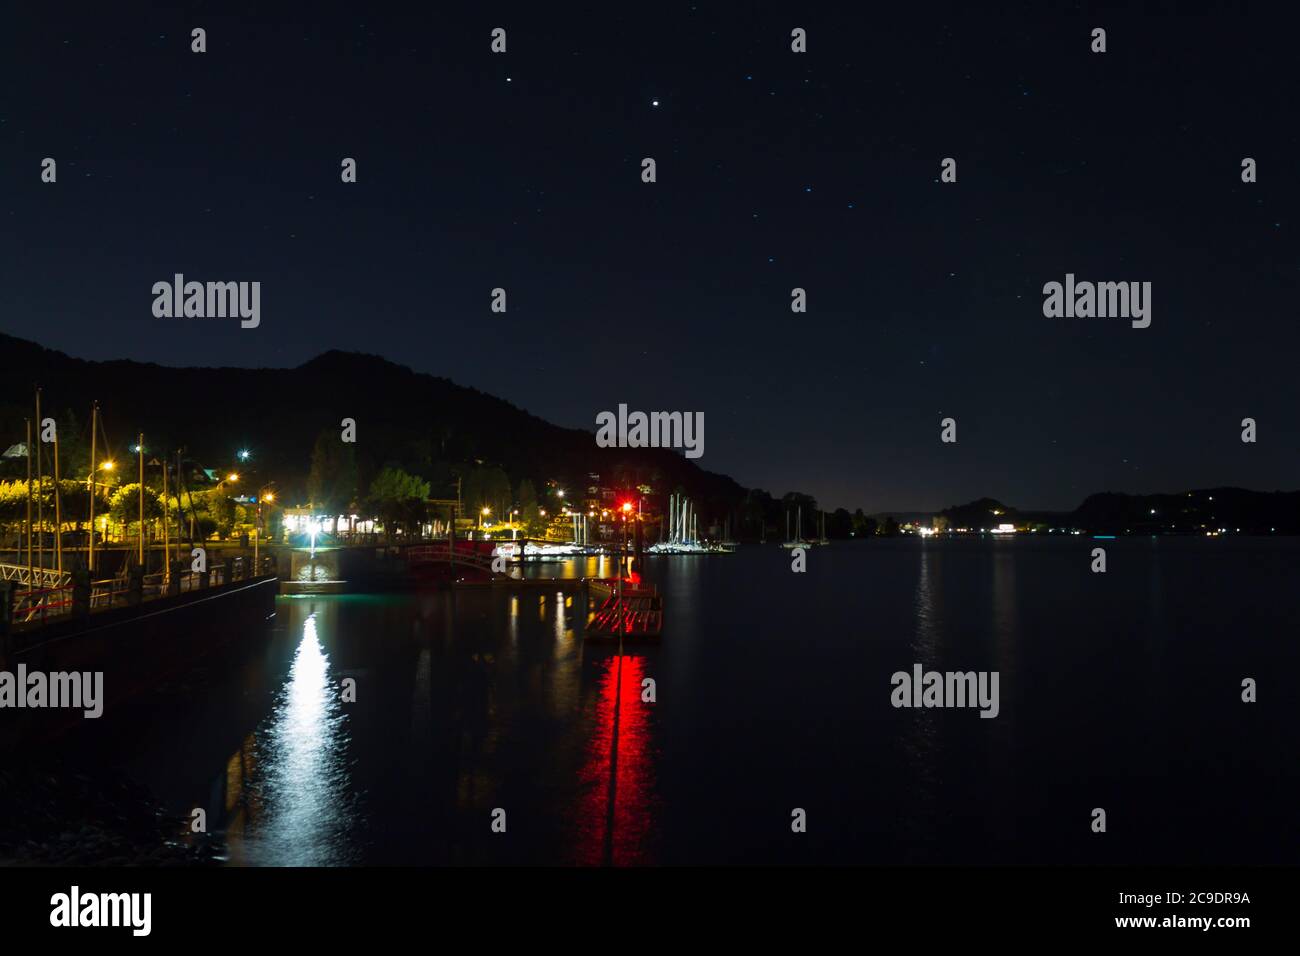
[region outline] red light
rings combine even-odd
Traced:
[[[629,502],[625,502],[621,505],[623,513],[630,513],[632,509],[632,504]]]

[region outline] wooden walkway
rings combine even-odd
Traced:
[[[625,588],[621,602],[616,593],[607,597],[591,615],[585,634],[588,640],[656,640],[661,637],[663,624],[663,599],[651,588]]]

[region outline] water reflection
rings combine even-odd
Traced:
[[[902,746],[911,771],[916,814],[905,822],[911,853],[921,853],[934,817],[938,812],[939,796],[943,782],[940,770],[944,758],[939,717],[929,709],[903,710],[907,727],[902,740]],[[899,669],[910,671],[913,664],[918,663],[926,670],[939,668],[943,654],[942,641],[945,629],[941,588],[938,582],[940,553],[922,541],[919,573],[913,602],[915,618],[910,644],[911,660],[900,662]]]
[[[249,737],[227,765],[226,808],[234,815],[226,827],[232,862],[255,865],[314,866],[346,864],[356,859],[351,831],[355,816],[345,755],[347,742],[338,686],[330,678],[330,662],[317,633],[317,616],[314,611],[306,618],[288,677],[269,719]]]
[[[1232,693],[1192,714],[1176,706],[1229,673],[1293,673],[1300,665],[1296,643],[1276,639],[1295,623],[1283,595],[1300,567],[1300,548],[1206,553],[1204,543],[1162,539],[1159,569],[1108,578],[1105,608],[1081,603],[1078,541],[875,541],[824,553],[828,600],[795,603],[788,563],[771,547],[720,558],[651,557],[644,573],[668,598],[664,642],[621,657],[582,638],[588,602],[580,590],[553,586],[282,599],[276,625],[219,668],[215,663],[95,726],[83,756],[125,766],[179,816],[202,805],[237,863],[497,864],[1058,862],[1241,862],[1281,863],[1294,822],[1295,762],[1285,760],[1295,723],[1252,723]],[[1001,670],[1001,712],[995,721],[968,710],[888,707],[886,677],[915,663],[927,669]],[[1091,781],[1099,802],[1137,785],[1139,821],[1100,850],[1059,821],[1080,780]],[[1228,827],[1207,832],[1203,821],[1224,806],[1240,807],[1240,781],[1262,766],[1275,782]],[[810,829],[809,840],[780,841],[782,815],[802,804],[819,807],[830,828]],[[540,577],[597,574],[598,558],[537,567]],[[340,677],[365,674],[358,705],[338,700]],[[669,689],[657,705],[640,703],[640,682],[649,675]],[[509,836],[488,833],[489,813],[497,805],[510,810]],[[862,675],[867,694],[843,693]]]
[[[597,664],[599,672],[592,736],[579,777],[581,791],[576,822],[575,862],[586,865],[628,865],[654,862],[652,842],[657,806],[654,784],[653,753],[649,706],[641,701],[645,664],[644,657],[623,655],[611,657]]]

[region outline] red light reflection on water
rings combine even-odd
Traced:
[[[652,732],[648,703],[641,702],[645,665],[644,657],[623,655],[620,678],[618,655],[601,662],[592,739],[588,744],[586,760],[579,773],[581,793],[577,810],[575,854],[576,862],[583,865],[627,865],[653,862],[651,848],[657,804],[654,788]]]

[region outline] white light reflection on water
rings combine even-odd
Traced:
[[[330,662],[317,634],[316,613],[307,617],[288,677],[267,724],[257,732],[257,772],[251,786],[249,819],[238,848],[232,846],[232,862],[256,865],[321,866],[353,863],[351,831],[356,817],[348,788],[346,716],[341,710],[339,685],[330,679]]]

